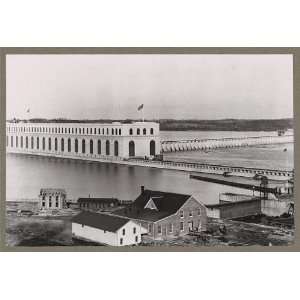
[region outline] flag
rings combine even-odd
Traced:
[[[28,108],[26,112],[29,113],[30,113],[30,108]]]
[[[138,105],[138,110],[139,112],[142,108],[143,110],[144,105],[142,103],[139,107]]]

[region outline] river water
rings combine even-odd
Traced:
[[[67,192],[68,198],[73,199],[80,197],[116,197],[124,200],[135,199],[139,194],[141,184],[149,189],[181,193],[192,194],[196,195],[203,203],[218,203],[219,193],[225,192],[248,193],[252,193],[246,190],[204,182],[189,179],[188,174],[180,171],[166,170],[93,162],[14,154],[7,154],[6,165],[6,200],[36,199],[39,192],[40,188],[64,188]],[[268,157],[270,165],[280,162],[289,168],[293,166],[293,145],[289,143],[287,152],[282,152],[282,145],[278,146],[263,148],[264,153],[264,157]],[[229,155],[231,163],[239,159],[239,163],[247,161],[257,163],[258,159],[262,163],[266,159],[260,159],[262,151],[260,147],[243,148],[245,157],[238,152],[234,155]],[[218,151],[210,153],[192,152],[181,152],[178,156],[191,155],[193,160],[199,160],[204,155],[209,154],[212,162],[220,163],[224,154]],[[171,139],[180,139],[182,132],[162,132],[162,139],[167,136]],[[197,138],[201,135],[205,136],[208,132],[185,132],[185,138]],[[227,132],[220,136],[220,131],[217,135],[214,131],[216,137],[225,137]],[[269,153],[273,153],[272,157]]]

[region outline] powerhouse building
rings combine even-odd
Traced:
[[[125,123],[115,122],[108,124],[74,123],[36,123],[22,122],[14,123],[6,122],[6,146],[7,152],[35,154],[66,157],[107,158],[125,159],[132,157],[153,157],[160,154],[160,139],[159,124],[154,122],[141,122]]]

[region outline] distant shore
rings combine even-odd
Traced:
[[[281,119],[227,119],[209,120],[187,119],[147,119],[146,122],[160,122],[160,130],[165,131],[272,131],[293,129],[293,118],[283,118]],[[134,119],[119,120],[107,119],[94,119],[84,120],[60,118],[52,119],[36,118],[32,118],[28,120],[15,119],[7,121],[11,122],[28,121],[35,123],[96,123],[108,123],[117,122],[130,123],[142,120]]]

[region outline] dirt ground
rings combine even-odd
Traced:
[[[251,245],[274,246],[279,245],[289,245],[293,243],[294,235],[294,230],[242,222],[230,221],[210,220],[208,227],[208,231],[204,240],[196,236],[189,235],[168,240],[158,241],[153,241],[144,236],[142,246],[210,246],[226,245],[230,246]],[[32,216],[30,217],[7,216],[6,237],[6,244],[9,246],[63,246],[86,245],[95,245],[97,244],[72,239],[70,217],[49,218]],[[219,230],[224,224],[226,228],[226,233],[221,233]]]

